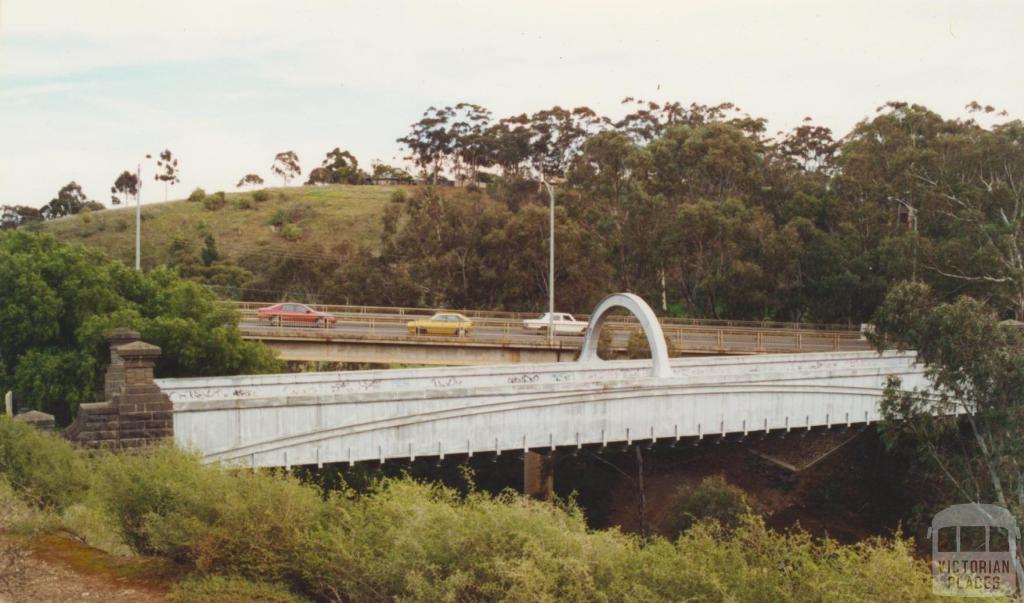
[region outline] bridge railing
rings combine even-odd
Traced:
[[[255,338],[278,339],[344,340],[349,339],[404,343],[414,342],[469,345],[493,345],[537,348],[578,349],[584,340],[581,335],[560,335],[550,343],[543,332],[524,330],[521,320],[502,318],[473,318],[474,330],[464,337],[407,333],[406,322],[416,317],[409,315],[405,316],[362,314],[336,314],[335,329],[323,329],[309,323],[288,323],[271,325],[258,319],[254,310],[244,310],[242,326],[247,335]],[[672,348],[679,352],[740,353],[861,350],[869,347],[857,332],[835,332],[806,329],[756,329],[736,327],[690,326],[663,324],[663,331]],[[632,336],[641,332],[638,324],[618,321],[604,324],[611,336],[607,344],[613,352],[627,351]]]
[[[520,320],[537,318],[544,312],[498,311],[460,309],[441,309],[377,306],[324,304],[305,304],[320,311],[337,315],[388,316],[411,319],[431,316],[439,311],[457,312],[473,319],[491,318],[522,321]],[[755,321],[666,317],[661,317],[662,325],[729,327],[771,329],[852,332],[858,333],[861,326],[837,323],[809,323],[774,321]],[[244,311],[254,311],[260,308],[272,305],[278,302],[262,302],[228,301],[238,309]],[[636,324],[636,319],[630,315],[615,315],[607,317],[609,321],[631,323]],[[580,321],[589,321],[589,314],[573,314]]]

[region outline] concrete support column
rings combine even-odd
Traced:
[[[554,491],[553,478],[553,466],[550,455],[526,451],[524,455],[524,495],[549,501],[553,496]]]

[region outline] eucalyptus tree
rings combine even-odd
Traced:
[[[179,176],[179,167],[178,160],[168,148],[158,154],[157,163],[157,171],[154,176],[155,180],[163,182],[165,190],[165,202],[168,198],[168,185],[172,186],[180,181]]]
[[[127,204],[129,199],[135,196],[138,192],[140,183],[137,174],[131,171],[125,170],[116,178],[111,188],[112,198],[112,203],[116,205],[123,203]]]
[[[41,209],[43,219],[48,220],[78,213],[84,209],[95,209],[98,204],[88,200],[80,185],[72,181],[60,189],[56,197]],[[100,204],[98,209],[103,209]]]
[[[281,177],[284,187],[288,185],[289,181],[302,173],[297,154],[293,151],[289,150],[278,153],[275,157],[271,168],[271,172]]]
[[[254,173],[249,173],[244,176],[240,179],[236,185],[236,188],[242,188],[246,186],[254,186],[252,187],[260,186],[264,184],[264,180],[258,175]]]

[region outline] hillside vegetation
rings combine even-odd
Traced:
[[[399,187],[328,185],[268,189],[224,194],[223,206],[217,207],[217,202],[180,200],[144,205],[142,209],[143,227],[142,255],[144,269],[173,262],[172,245],[177,238],[199,245],[208,234],[214,237],[223,258],[237,259],[250,254],[284,252],[298,246],[321,245],[325,251],[344,242],[356,245],[378,246],[382,227],[380,218],[387,202]],[[135,206],[127,206],[89,214],[73,215],[39,224],[37,228],[70,242],[78,242],[102,250],[110,257],[128,262],[134,262]],[[289,223],[301,230],[289,239],[284,231]],[[275,218],[280,213],[284,216],[281,224],[274,224]],[[207,193],[207,199],[215,199],[215,193]]]

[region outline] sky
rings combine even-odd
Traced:
[[[170,190],[171,198],[186,196],[193,188],[231,191],[241,176],[254,171],[273,184],[269,168],[277,151],[295,150],[306,174],[335,146],[350,150],[367,168],[373,159],[400,165],[404,154],[397,142],[428,106],[472,102],[489,107],[496,116],[583,104],[614,118],[624,114],[623,97],[705,103],[733,102],[751,115],[768,118],[771,132],[791,129],[807,115],[841,135],[887,100],[917,101],[948,117],[964,116],[964,105],[974,99],[1024,118],[1024,42],[1024,3],[1017,1],[844,2],[745,0],[647,2],[434,0],[428,2],[350,1],[176,0],[80,1],[0,0],[0,204],[44,205],[72,179],[92,198],[107,203],[115,175],[167,147],[181,160],[181,183]],[[152,182],[153,164],[143,164],[143,203],[164,200],[163,186]]]

